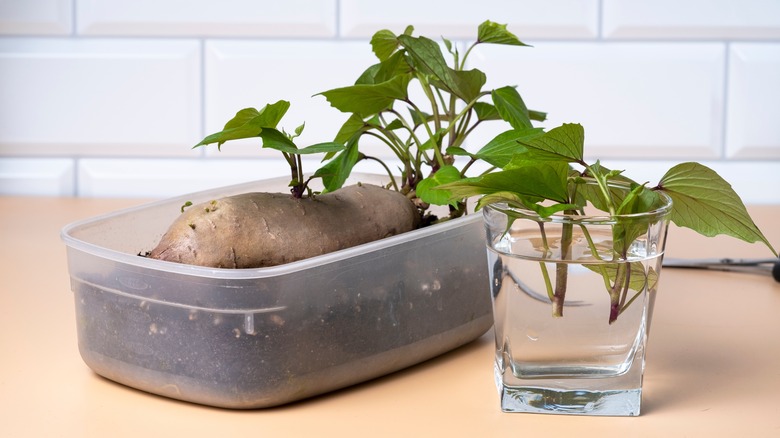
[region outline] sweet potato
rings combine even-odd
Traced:
[[[232,196],[189,207],[170,227],[148,256],[157,259],[195,265],[219,268],[252,268],[279,265],[319,255],[409,231],[418,227],[420,215],[415,206],[402,194],[373,185],[353,185],[331,193],[297,199],[287,194],[275,193],[249,193]]]

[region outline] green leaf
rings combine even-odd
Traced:
[[[435,190],[435,188],[441,185],[461,180],[460,172],[455,166],[447,165],[442,167],[432,175],[419,182],[416,187],[416,194],[424,202],[435,205],[445,205],[449,203],[455,204],[457,202],[450,200],[451,196],[450,192],[446,190]]]
[[[374,53],[381,62],[387,59],[395,52],[399,45],[398,39],[392,31],[384,29],[386,30],[381,30],[375,33],[371,39],[370,43]]]
[[[713,170],[698,163],[682,163],[669,170],[660,181],[659,187],[673,199],[672,221],[679,226],[690,228],[703,235],[709,237],[721,234],[728,235],[747,242],[763,242],[777,256],[776,251],[754,223],[742,201],[729,184]]]
[[[290,103],[284,100],[280,100],[273,104],[268,104],[259,111],[253,108],[246,108],[241,110],[230,120],[225,125],[222,131],[207,136],[193,147],[197,147],[218,142],[218,148],[227,141],[239,139],[258,137],[264,128],[275,128],[284,115],[290,107]]]
[[[385,127],[385,129],[390,130],[395,130],[404,128],[405,126],[402,121],[396,118],[397,119],[394,119],[389,123]]]
[[[223,130],[233,129],[245,125],[260,116],[261,112],[254,108],[245,108],[238,111],[235,116],[224,125]]]
[[[506,121],[515,129],[532,128],[533,126],[530,120],[528,110],[520,95],[514,87],[507,86],[492,91],[492,99],[501,118]]]
[[[621,200],[616,214],[623,215],[628,215],[646,212],[660,208],[662,203],[662,199],[658,192],[649,189],[642,185],[632,183],[630,186],[631,190],[626,197]]]
[[[346,147],[343,143],[329,142],[325,142],[321,143],[318,143],[298,150],[294,153],[301,155],[307,154],[324,153],[328,153],[339,152],[345,149]]]
[[[403,46],[413,59],[415,67],[425,74],[432,75],[445,82],[448,77],[450,67],[448,65],[437,42],[422,36],[418,37],[406,36],[403,35],[398,37],[399,42]]]
[[[379,70],[382,65],[378,63],[371,66],[366,69],[358,78],[355,82],[355,85],[367,85],[376,84],[376,77]]]
[[[346,148],[334,158],[316,171],[313,177],[321,177],[324,187],[323,193],[332,192],[341,188],[351,173],[352,169],[359,159],[359,155],[357,137],[353,137],[355,138],[347,144]]]
[[[611,212],[621,203],[625,196],[625,190],[618,187],[610,187],[608,181],[608,177],[613,171],[601,165],[599,160],[586,168],[586,176],[593,180],[590,182],[582,177],[573,178],[576,185],[576,196],[590,203],[596,208],[604,212]],[[606,194],[605,194],[602,187],[607,187]]]
[[[515,193],[506,191],[502,191],[498,192],[483,195],[477,202],[475,209],[479,210],[486,205],[500,203],[505,203],[508,207],[525,209],[529,209],[531,205],[537,205],[532,202],[530,203],[526,200],[522,198]]]
[[[305,127],[305,122],[294,129],[294,136],[297,137],[301,135]]]
[[[516,194],[520,198],[525,199],[532,203],[547,199],[560,203],[568,203],[568,195],[567,184],[569,167],[566,163],[550,161],[546,162],[531,162],[527,165],[507,170],[486,174],[478,178],[469,178],[439,187],[451,191],[453,197],[464,198],[501,192],[508,192]]]
[[[501,120],[501,117],[495,106],[485,102],[477,102],[472,106],[477,116],[479,121],[494,120]]]
[[[360,84],[326,91],[318,94],[325,96],[331,105],[343,112],[350,113],[356,113],[363,116],[367,116],[378,113],[390,107],[395,100],[402,100],[407,98],[407,88],[412,76],[408,75],[398,75],[387,81],[376,84]]]
[[[290,105],[289,101],[280,100],[272,104],[267,104],[259,111],[253,108],[244,109],[239,111],[234,118],[227,122],[223,129],[230,129],[239,127],[251,122],[258,126],[275,128],[289,109]]]
[[[275,103],[266,105],[260,112],[255,120],[258,123],[265,127],[275,128],[279,123],[290,107],[290,103],[288,101],[280,100]]]
[[[458,51],[456,46],[454,46],[452,42],[449,39],[442,37],[442,40],[447,50],[451,55],[456,56],[458,55]]]
[[[362,130],[366,125],[362,118],[357,114],[352,114],[342,126],[334,139],[334,142],[341,143],[343,144],[347,142],[354,136]]]
[[[423,125],[429,121],[433,119],[432,115],[409,107],[409,112],[415,127]]]
[[[259,135],[263,139],[263,148],[269,148],[292,154],[298,153],[298,147],[291,141],[287,135],[274,128],[264,128]]]
[[[463,100],[469,102],[477,98],[486,80],[485,74],[476,69],[466,71],[455,70],[448,66],[438,43],[425,37],[413,37],[401,34],[398,38],[402,45],[413,58],[415,67],[424,74],[431,75],[438,81],[437,86]]]
[[[457,86],[457,93],[454,94],[467,102],[475,101],[480,95],[482,88],[486,82],[486,75],[481,71],[477,69],[465,70],[456,70],[450,69],[451,74],[454,78],[455,83]]]
[[[513,34],[507,30],[507,26],[504,24],[499,24],[488,20],[479,25],[478,30],[478,43],[486,43],[521,46],[529,46],[522,42]]]
[[[604,196],[599,187],[595,184],[586,184],[582,183],[577,185],[577,196],[583,200],[579,202],[584,205],[586,201],[591,203],[593,207],[604,212],[608,212],[611,204],[617,210],[614,214],[628,214],[644,212],[655,209],[659,206],[660,197],[654,191],[647,189],[643,189],[635,196],[631,198],[631,202],[623,205],[628,193],[626,189],[610,185],[608,191],[610,198],[610,203],[605,200]],[[628,190],[641,188],[641,186],[632,182]],[[617,208],[623,204],[622,210]]]
[[[447,132],[447,128],[441,128],[436,132],[422,144],[418,147],[421,151],[433,149],[434,147],[438,146],[441,141],[442,135]]]
[[[387,81],[398,75],[411,74],[412,68],[409,64],[405,52],[399,50],[386,59],[367,68],[355,82],[355,85],[373,85]]]
[[[477,159],[477,157],[466,150],[460,147],[455,146],[451,146],[446,149],[445,153],[449,155],[456,156],[466,156]]]
[[[658,275],[651,267],[647,273],[641,262],[629,262],[630,272],[631,273],[628,282],[629,289],[640,292],[644,290],[647,285],[648,289],[655,288],[658,281]],[[592,271],[605,276],[609,283],[613,284],[618,275],[618,270],[625,271],[626,267],[625,264],[612,263],[606,264],[586,264],[581,265]],[[626,275],[622,271],[620,275]]]
[[[515,193],[509,192],[498,192],[485,195],[479,199],[476,206],[476,211],[482,208],[486,205],[498,203],[506,203],[509,207],[520,208],[534,211],[541,217],[548,217],[555,213],[571,209],[577,207],[570,204],[564,204],[542,205],[521,197]]]
[[[504,132],[498,135],[482,148],[474,155],[494,166],[503,168],[511,161],[514,156],[527,150],[521,143],[523,141],[529,141],[543,133],[542,128],[528,128],[524,129],[517,129]]]
[[[546,120],[547,116],[547,113],[533,110],[529,110],[528,113],[531,120],[542,122]]]
[[[404,52],[399,51],[380,63],[374,78],[375,83],[380,83],[385,82],[399,75],[407,75],[411,73],[412,69]]]
[[[579,163],[583,162],[584,137],[584,130],[581,124],[564,124],[549,131],[543,135],[534,138],[528,141],[520,141],[529,151],[534,158],[544,160],[560,160],[568,162],[575,162]]]

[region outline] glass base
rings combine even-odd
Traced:
[[[512,387],[501,385],[499,391],[501,398],[501,409],[505,412],[515,412],[604,416],[636,416],[640,415],[641,395],[642,389],[598,391],[568,390],[560,390],[537,387]]]

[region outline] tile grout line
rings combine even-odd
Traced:
[[[341,17],[341,0],[335,0],[335,18],[334,16],[335,24],[335,40],[342,40]]]
[[[728,161],[727,150],[727,144],[729,104],[730,73],[729,68],[731,61],[731,42],[725,40],[724,45],[723,79],[722,94],[722,106],[723,110],[721,116],[721,136],[720,143],[719,158],[724,161]]]
[[[200,58],[199,62],[200,74],[200,82],[199,87],[200,97],[199,134],[200,138],[204,138],[206,130],[206,107],[207,103],[206,90],[206,38],[200,37]],[[205,148],[200,148],[197,158],[202,159],[206,158]]]
[[[81,164],[79,157],[72,157],[73,163],[73,180],[72,184],[73,194],[74,197],[81,197],[80,189],[81,189],[79,181],[80,170]]]
[[[77,11],[79,0],[73,0],[70,13],[71,17],[71,26],[70,37],[74,37],[77,36]]]
[[[604,0],[599,0],[597,4],[597,33],[596,37],[597,41],[604,41],[603,23],[604,7],[604,3],[603,5]]]

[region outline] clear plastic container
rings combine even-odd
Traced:
[[[79,349],[84,362],[97,373],[112,380],[148,392],[205,405],[240,409],[270,407],[306,398],[375,378],[432,358],[478,338],[492,326],[492,319],[482,216],[472,215],[431,227],[301,261],[268,268],[234,270],[199,267],[155,260],[137,256],[155,245],[187,200],[196,203],[247,191],[286,191],[287,179],[281,178],[206,191],[161,201],[70,224],[63,229],[76,314]],[[382,177],[357,173],[352,182],[379,183]]]

